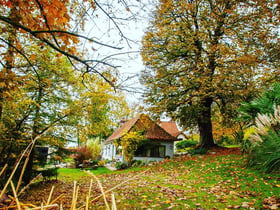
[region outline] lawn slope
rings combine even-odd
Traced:
[[[234,149],[221,150],[220,149],[206,155],[193,157],[183,156],[178,157],[172,160],[167,160],[156,165],[110,173],[106,170],[100,172],[96,175],[102,184],[104,191],[114,188],[114,193],[117,206],[120,209],[276,209],[280,208],[280,174],[263,174],[245,167],[246,159]],[[59,182],[54,182],[41,184],[33,187],[24,195],[26,200],[33,202],[41,202],[43,198],[46,200],[52,184],[55,184],[55,189],[54,198],[63,194],[59,202],[63,205],[65,209],[70,208],[72,196],[74,178],[77,182],[79,187],[79,193],[77,206],[84,206],[89,186],[91,175],[77,170],[73,170],[73,176],[69,175],[69,171],[66,172],[62,170],[59,176]],[[100,195],[100,190],[96,182],[93,183],[91,195],[91,209],[105,209],[103,197],[96,199],[95,198]],[[111,193],[108,193],[107,199],[110,204],[111,201]]]

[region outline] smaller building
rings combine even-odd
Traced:
[[[117,148],[114,144],[114,140],[120,139],[129,132],[134,131],[143,131],[143,136],[150,142],[138,148],[133,159],[138,160],[143,160],[148,162],[151,161],[159,161],[165,158],[169,158],[173,157],[174,153],[174,143],[177,139],[161,127],[156,123],[151,120],[146,114],[141,114],[126,122],[110,136],[108,138],[104,143],[102,154],[102,159],[114,160],[124,162],[124,157],[123,157],[121,148]]]

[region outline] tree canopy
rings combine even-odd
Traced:
[[[146,69],[142,75],[142,79],[147,88],[146,96],[152,112],[157,113],[167,112],[171,116],[179,120],[184,127],[191,127],[198,126],[200,134],[200,145],[204,147],[214,146],[211,118],[213,106],[217,106],[224,117],[233,115],[241,100],[249,101],[261,87],[279,79],[279,59],[276,52],[279,48],[279,5],[274,1],[249,1],[221,0],[217,1],[205,0],[184,1],[180,0],[161,0],[154,14],[154,18],[143,39],[142,56]]]
[[[79,1],[60,0],[56,1],[34,0],[29,1],[15,0],[0,0],[0,135],[0,167],[8,163],[9,167],[13,166],[18,156],[30,142],[36,139],[35,147],[39,145],[49,145],[59,148],[64,147],[69,141],[78,139],[85,142],[89,139],[97,136],[104,137],[109,134],[116,121],[129,112],[123,94],[117,90],[115,85],[117,72],[114,65],[109,63],[111,56],[107,54],[105,58],[94,59],[88,53],[89,44],[117,50],[122,48],[101,42],[98,38],[89,37],[83,34],[89,19],[97,18],[95,11],[101,11],[111,21],[119,33],[122,31],[117,20],[117,14],[110,14],[103,8],[104,4],[91,0]],[[33,164],[34,152],[31,148],[26,173],[26,182],[30,181]],[[128,12],[126,1],[119,2],[124,7],[124,11]],[[4,179],[9,175],[10,169],[3,175]],[[125,34],[120,34],[120,39],[126,39]]]

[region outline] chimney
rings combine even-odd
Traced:
[[[123,125],[126,121],[124,117],[123,117],[120,122],[120,127],[123,126]]]

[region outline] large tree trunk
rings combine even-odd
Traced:
[[[212,98],[206,98],[201,105],[202,105],[202,109],[199,114],[198,120],[198,124],[200,135],[200,141],[199,146],[204,148],[208,148],[216,146],[214,142],[214,140],[212,132],[211,112],[211,106],[213,101]]]

